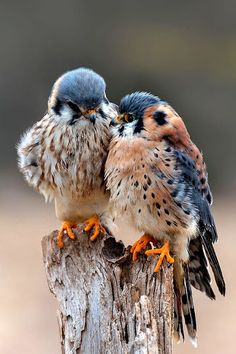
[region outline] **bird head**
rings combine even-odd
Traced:
[[[120,102],[119,109],[120,114],[115,118],[119,125],[114,128],[115,135],[130,137],[140,137],[153,138],[153,139],[171,136],[177,132],[176,128],[182,127],[182,121],[178,114],[174,111],[172,107],[158,97],[146,92],[134,92],[123,97]]]
[[[111,119],[115,114],[113,105],[108,100],[105,93],[106,85],[103,78],[92,70],[85,68],[80,68],[65,73],[55,82],[49,99],[48,106],[50,113],[56,115],[57,119],[62,122],[70,125],[74,125],[78,123],[85,124],[91,123],[95,124],[97,120]]]

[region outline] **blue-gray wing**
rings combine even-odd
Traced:
[[[189,251],[190,259],[189,263],[190,279],[193,286],[200,290],[205,292],[210,298],[214,298],[214,294],[210,284],[210,276],[207,267],[207,263],[206,256],[211,267],[219,290],[221,294],[225,295],[225,284],[222,272],[214,249],[213,244],[217,239],[217,233],[215,223],[210,208],[212,198],[210,198],[211,194],[207,179],[207,176],[201,177],[192,158],[182,151],[176,151],[176,167],[180,172],[179,177],[184,184],[192,205],[198,213],[198,227],[199,233],[198,237],[191,240],[189,244]],[[201,187],[204,183],[204,188]]]

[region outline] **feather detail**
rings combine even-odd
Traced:
[[[189,276],[192,287],[193,286],[198,290],[205,293],[210,299],[215,299],[215,295],[212,289],[211,284],[211,280],[210,275],[208,271],[208,266],[207,261],[202,245],[200,235],[196,238],[191,240],[189,244],[189,262],[188,266],[189,270]]]
[[[210,239],[211,235],[211,233],[209,237],[209,232],[205,229],[201,234],[201,238],[203,243],[204,249],[206,253],[208,260],[213,272],[217,286],[221,294],[224,295],[226,290],[225,283],[221,269],[212,243]]]
[[[195,313],[192,293],[190,281],[189,276],[188,266],[184,264],[182,271],[183,271],[182,278],[182,285],[180,285],[179,280],[179,276],[176,277],[176,272],[175,270],[174,285],[174,314],[175,318],[174,325],[174,336],[177,341],[181,341],[180,340],[181,335],[184,341],[184,333],[183,326],[182,315],[184,316],[185,324],[190,338],[193,345],[197,347],[197,339],[196,334],[197,330]]]

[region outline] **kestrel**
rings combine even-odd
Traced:
[[[225,284],[220,266],[212,244],[217,240],[217,233],[213,217],[210,210],[212,202],[212,197],[208,183],[208,177],[203,157],[196,145],[192,142],[182,119],[169,104],[151,94],[143,92],[136,92],[126,96],[121,100],[119,108],[120,114],[117,118],[119,124],[113,128],[113,135],[105,168],[107,187],[111,194],[110,203],[114,216],[127,214],[132,223],[143,235],[131,248],[134,262],[141,251],[151,244],[151,248],[144,253],[148,256],[153,255],[159,255],[158,262],[153,272],[158,272],[165,257],[174,267],[175,309],[175,335],[178,340],[183,333],[182,314],[183,313],[188,332],[192,341],[196,344],[196,322],[191,289],[191,285],[204,292],[212,299],[216,298],[210,283],[210,276],[207,268],[208,262],[211,267],[220,293],[225,295]]]
[[[107,207],[109,196],[104,184],[104,168],[110,136],[110,131],[109,127],[111,120],[115,113],[113,104],[108,101],[105,91],[106,87],[104,79],[92,70],[84,68],[80,68],[65,73],[55,83],[48,101],[48,109],[44,117],[23,135],[18,146],[19,166],[29,184],[42,194],[46,200],[55,200],[56,217],[63,222],[57,241],[59,248],[63,247],[63,236],[65,231],[72,240],[75,236],[72,230],[80,222],[86,222],[85,231],[94,230],[91,240],[95,239],[104,229],[100,222],[100,217]]]

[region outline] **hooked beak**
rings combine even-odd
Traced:
[[[96,120],[96,116],[97,114],[96,110],[92,109],[91,110],[87,110],[83,115],[84,117],[88,119],[94,124]]]
[[[123,120],[123,115],[119,115],[117,113],[115,117],[111,119],[110,126],[115,126],[122,122]]]
[[[115,119],[117,123],[120,123],[124,121],[124,114],[120,114],[118,115],[117,115]]]
[[[114,126],[118,125],[118,121],[113,118],[112,118],[110,122],[110,126]]]

